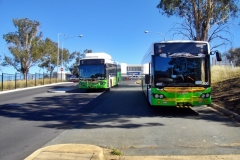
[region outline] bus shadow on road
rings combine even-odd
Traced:
[[[88,90],[84,89],[78,89],[80,88],[72,90],[65,92],[68,93],[101,93],[106,91],[106,89],[93,89],[95,90],[91,89],[93,90],[89,89]]]
[[[169,107],[166,106],[162,107],[151,107],[149,106],[151,109],[154,115],[154,116],[169,117],[169,118],[174,117],[182,117],[195,116],[199,116],[199,114],[190,108],[185,108]]]
[[[41,121],[41,124],[37,127],[53,128],[60,129],[77,128],[81,127],[86,128],[101,128],[105,127],[110,128],[115,126],[109,125],[102,125],[99,123],[108,123],[114,121],[121,124],[115,127],[126,128],[134,128],[144,126],[161,126],[165,124],[158,121],[167,118],[175,118],[190,119],[194,120],[198,119],[223,123],[231,126],[234,123],[218,117],[216,113],[204,107],[200,108],[187,108],[165,107],[150,107],[148,104],[143,92],[138,88],[130,89],[126,90],[126,88],[120,89],[120,85],[119,87],[109,92],[89,94],[76,94],[72,93],[66,94],[57,94],[53,96],[38,96],[33,98],[33,101],[26,103],[6,104],[0,105],[0,116],[12,118],[18,118],[19,120],[34,121]],[[158,117],[156,123],[132,124],[130,118],[145,118],[143,119]],[[89,122],[94,122],[94,125],[89,125]],[[79,125],[76,126],[77,122]]]

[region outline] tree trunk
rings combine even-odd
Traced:
[[[27,75],[26,71],[24,74],[23,72],[24,78],[25,81],[27,77]]]

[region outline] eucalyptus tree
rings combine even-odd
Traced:
[[[52,41],[50,38],[46,38],[45,40],[42,40],[40,45],[39,48],[41,48],[41,56],[40,61],[38,66],[41,68],[46,69],[47,69],[48,72],[50,72],[50,76],[52,76],[52,74],[55,68],[59,65],[68,69],[68,65],[74,58],[75,60],[76,55],[77,52],[70,53],[69,50],[65,48],[59,49],[59,54],[57,54],[58,47],[57,43]],[[59,59],[59,64],[56,63],[58,63],[57,56]]]
[[[42,32],[38,33],[38,28],[41,24],[39,22],[34,20],[29,20],[28,18],[25,18],[21,19],[13,19],[13,24],[17,30],[18,31],[8,33],[3,35],[3,40],[4,38],[9,46],[8,48],[9,50],[11,55],[4,55],[4,63],[3,61],[4,66],[5,66],[9,65],[14,67],[17,71],[23,73],[25,78],[28,73],[30,68],[38,62],[41,56],[42,55],[38,53],[42,51],[39,47],[39,43],[41,42]]]
[[[80,58],[81,60],[84,54],[79,53],[81,52],[76,52],[76,51],[71,54],[71,59],[74,59],[75,57],[75,62],[69,67],[68,68],[71,73],[77,77],[79,77],[79,66]]]
[[[73,53],[69,53],[71,52],[66,48],[62,48],[64,49],[60,49],[59,60],[61,67],[63,67],[67,69],[68,68],[68,64],[74,59],[74,54]]]
[[[183,23],[177,23],[177,25],[171,29],[175,31],[174,35],[179,34],[186,38],[190,40],[196,40],[212,42],[214,40],[219,39],[220,43],[212,47],[215,48],[222,45],[232,43],[229,37],[233,37],[229,31],[231,18],[236,18],[239,11],[238,5],[236,0],[161,0],[157,6],[161,14],[169,16],[170,17],[174,16],[179,17],[183,19]],[[229,36],[223,36],[222,33]]]
[[[226,54],[227,59],[228,59],[237,66],[240,66],[240,47],[236,48],[231,48]]]
[[[51,39],[47,38],[44,40],[43,40],[40,46],[41,50],[42,50],[41,55],[42,55],[40,59],[39,65],[38,65],[39,67],[44,69],[44,68],[48,70],[50,72],[50,76],[51,76],[54,69],[57,65],[57,51],[58,47],[57,43],[52,41]]]

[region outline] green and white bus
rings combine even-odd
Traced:
[[[178,41],[164,41],[160,42],[152,43],[150,47],[147,51],[142,60],[143,71],[142,82],[142,89],[146,95],[147,99],[151,106],[174,106],[183,108],[184,107],[188,108],[194,106],[207,105],[211,105],[211,72],[210,55],[216,54],[217,60],[221,62],[221,54],[217,51],[210,52],[210,47],[208,42],[204,41]]]
[[[121,75],[121,67],[119,63],[111,59],[113,58],[108,54],[104,53],[86,53],[83,58],[84,59],[80,59],[79,72],[79,88],[84,89],[92,90],[95,89],[109,89],[114,86],[120,84],[118,83],[122,80]]]

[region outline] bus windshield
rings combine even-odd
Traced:
[[[209,75],[210,77],[208,70],[206,69],[207,67],[206,58],[208,57],[199,57],[195,58],[191,57],[192,58],[182,57],[172,57],[154,56],[154,68],[155,72],[154,73],[155,85],[160,87],[161,86],[196,86],[209,85],[209,80],[210,82]]]
[[[80,78],[87,79],[91,78],[96,79],[102,79],[106,78],[104,72],[104,65],[80,65],[79,68],[79,74]]]

